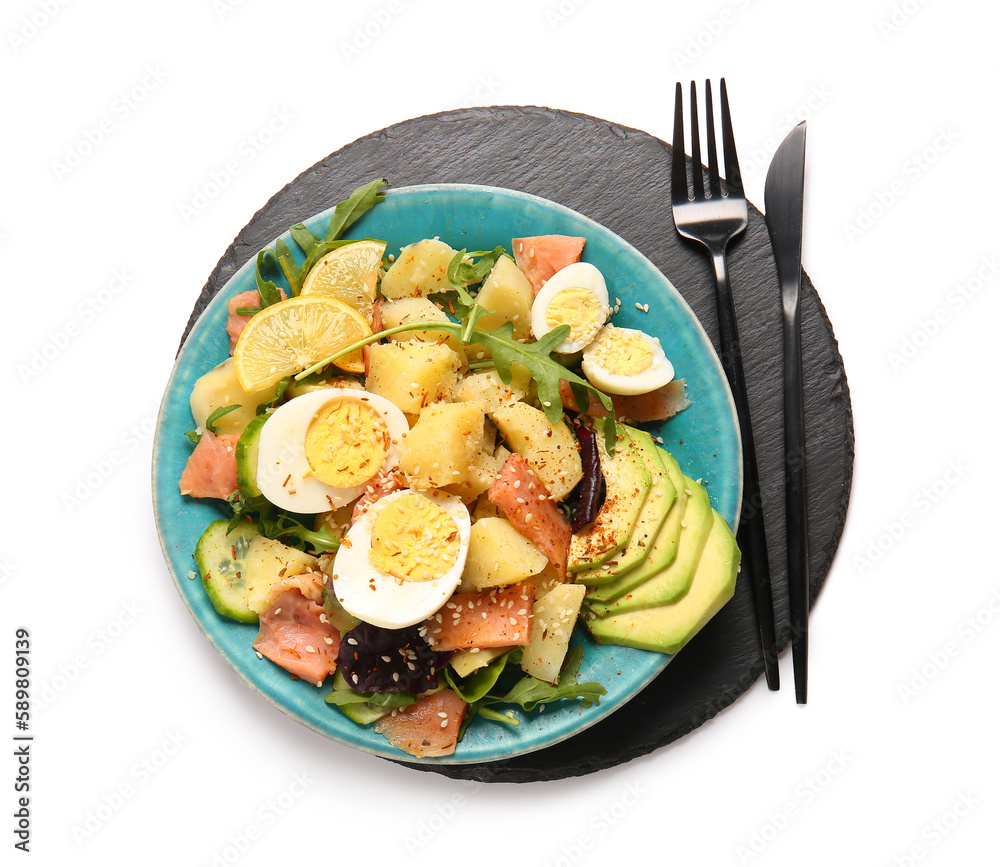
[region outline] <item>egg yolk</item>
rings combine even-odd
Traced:
[[[647,370],[653,363],[654,353],[647,341],[641,335],[625,330],[608,327],[592,349],[597,363],[607,371],[626,376],[632,376]]]
[[[383,417],[368,403],[351,398],[335,398],[322,406],[311,419],[305,435],[305,455],[314,477],[325,484],[338,488],[347,488],[365,484],[373,478],[384,465],[390,447],[390,435]]]
[[[591,291],[584,287],[570,287],[557,293],[550,302],[545,312],[547,326],[552,329],[564,324],[570,325],[571,329],[568,340],[578,343],[589,343],[599,331],[604,321],[600,299]]]
[[[455,521],[446,511],[426,497],[416,494],[410,494],[396,499],[378,513],[372,524],[370,560],[380,572],[392,575],[402,581],[429,581],[441,577],[457,562],[460,552],[459,530]]]

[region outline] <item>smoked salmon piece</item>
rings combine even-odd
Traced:
[[[258,653],[300,678],[313,684],[320,685],[327,675],[334,673],[341,640],[340,632],[325,619],[323,606],[307,598],[297,588],[283,591],[260,618],[260,630],[252,646]]]
[[[444,756],[454,754],[467,703],[452,690],[446,689],[421,697],[414,704],[395,709],[374,723],[374,730],[388,739],[394,747],[416,757]]]
[[[552,277],[555,273],[568,265],[579,261],[585,244],[586,239],[581,237],[558,235],[545,235],[513,239],[512,243],[515,261],[518,267],[531,283],[536,296],[546,281]]]
[[[645,394],[635,395],[610,395],[617,420],[640,423],[666,420],[691,405],[686,394],[686,380],[674,380],[659,388]],[[575,400],[568,384],[565,380],[560,380],[560,396],[564,407],[575,412],[578,411]],[[607,416],[607,412],[594,396],[590,394],[590,404],[585,414],[595,418]]]
[[[180,491],[182,495],[189,495],[196,498],[213,498],[226,499],[237,490],[236,447],[240,434],[215,435],[206,430],[190,456],[180,479]]]
[[[425,639],[435,651],[478,649],[526,645],[529,639],[530,623],[535,591],[534,585],[525,583],[495,589],[489,592],[457,593],[436,613],[425,622]]]
[[[488,492],[488,499],[502,510],[512,525],[523,535],[530,539],[550,560],[562,580],[566,577],[570,541],[572,534],[571,524],[550,496],[545,486],[521,455],[514,453],[509,456]]]

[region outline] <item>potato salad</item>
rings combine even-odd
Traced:
[[[731,596],[740,558],[730,529],[649,429],[687,407],[686,389],[655,336],[613,324],[620,302],[602,272],[587,260],[587,238],[554,235],[497,239],[494,250],[470,251],[452,246],[445,232],[392,249],[379,239],[342,237],[356,220],[383,199],[384,178],[361,187],[335,209],[325,236],[298,224],[256,259],[256,289],[228,298],[228,358],[196,381],[191,396],[191,454],[179,482],[182,495],[218,502],[220,515],[205,528],[194,554],[204,589],[220,617],[259,625],[252,647],[261,662],[322,689],[331,711],[382,734],[403,755],[417,758],[452,755],[476,717],[517,726],[517,715],[554,702],[598,703],[606,689],[577,679],[582,650],[573,633],[579,627],[601,642],[675,654]]]

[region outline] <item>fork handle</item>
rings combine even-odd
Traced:
[[[778,663],[769,565],[758,470],[736,317],[724,251],[711,253],[716,283],[716,296],[721,349],[721,360],[730,385],[736,407],[743,448],[744,482],[741,516],[741,532],[747,552],[747,556],[764,660],[766,682],[771,690],[779,689]]]

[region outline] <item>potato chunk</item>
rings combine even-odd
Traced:
[[[273,389],[266,393],[259,392],[250,394],[244,391],[237,378],[233,359],[230,357],[200,377],[193,386],[190,399],[191,412],[198,429],[204,429],[208,418],[217,410],[228,406],[237,405],[241,407],[221,417],[214,425],[220,435],[241,433],[256,414],[257,406],[274,397]]]
[[[526,339],[530,337],[530,311],[534,297],[534,292],[530,282],[509,256],[503,255],[497,261],[484,282],[477,296],[477,301],[487,312],[478,321],[478,327],[484,330],[493,330],[506,322],[514,323],[513,334],[516,339]]]
[[[418,322],[446,322],[450,321],[446,313],[430,300],[422,298],[404,298],[383,303],[381,310],[382,328],[387,329]],[[432,329],[401,332],[388,338],[395,342],[406,342],[414,340],[429,342],[445,343],[455,351],[464,361],[465,355],[464,348],[460,340],[456,335]]]
[[[457,252],[448,245],[437,239],[426,239],[403,247],[399,255],[383,277],[381,284],[381,290],[384,297],[391,299],[422,297],[451,288],[447,278],[448,267]]]
[[[509,384],[504,383],[495,369],[485,370],[467,374],[460,381],[454,395],[455,400],[479,400],[488,412],[515,401],[521,400],[528,392],[531,380],[530,370],[514,361],[512,365],[512,378]]]
[[[545,486],[553,500],[560,501],[568,495],[582,478],[583,472],[578,443],[564,420],[552,426],[542,411],[522,402],[514,402],[493,410],[490,414],[502,435],[514,451],[522,456]]]
[[[568,649],[570,639],[587,587],[579,584],[559,584],[536,599],[532,614],[532,623],[529,641],[523,652],[521,667],[529,675],[553,684],[557,682],[560,670]]]
[[[400,448],[400,467],[411,487],[421,491],[464,482],[482,449],[485,415],[476,403],[441,403],[424,407],[413,427],[404,435]]]
[[[488,452],[484,450],[476,454],[464,481],[451,483],[443,487],[444,491],[460,497],[468,505],[472,503],[483,493],[491,487],[504,462]]]
[[[516,530],[504,517],[481,518],[474,524],[471,531],[468,555],[463,576],[463,586],[467,582],[470,588],[476,590],[519,583],[541,572],[548,563],[548,558],[528,539]]]
[[[413,341],[406,343],[375,344],[371,347],[368,377],[366,383],[367,390],[386,398],[405,413],[417,415],[424,406],[451,398],[457,383],[461,359],[451,348],[442,344]]]
[[[317,558],[263,536],[256,536],[251,543],[245,563],[248,606],[259,614],[263,614],[276,596],[288,589],[296,587],[308,598],[321,603],[322,576],[317,572],[318,566]],[[300,576],[306,576],[300,581],[293,580]]]

